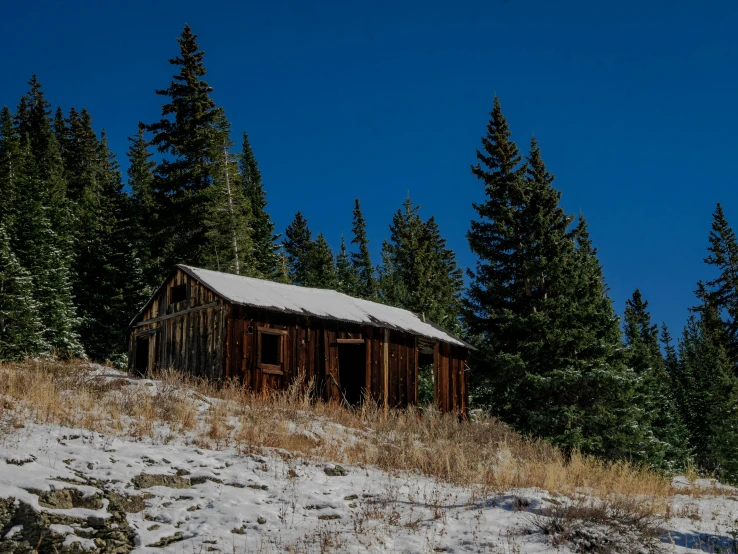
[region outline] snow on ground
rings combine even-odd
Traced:
[[[565,545],[552,546],[550,538],[533,530],[535,514],[550,508],[563,499],[545,491],[533,489],[511,490],[499,495],[485,495],[416,475],[388,473],[375,469],[301,458],[283,450],[265,449],[257,455],[244,455],[228,447],[215,451],[200,448],[185,436],[172,436],[165,427],[156,436],[167,436],[167,441],[104,435],[91,431],[47,424],[26,423],[25,427],[0,436],[0,499],[14,498],[35,510],[87,520],[111,518],[108,496],[114,493],[132,499],[125,516],[134,534],[134,552],[180,553],[189,552],[419,552],[473,552],[516,553],[571,552]],[[665,552],[714,552],[719,545],[724,553],[735,552],[732,533],[738,534],[738,489],[716,489],[713,482],[698,483],[715,493],[702,496],[678,495],[670,502],[662,538]],[[84,551],[96,548],[83,525],[49,525],[49,533],[65,536],[63,544]],[[79,498],[103,498],[96,503],[79,501],[77,507],[53,508],[38,499],[44,492],[62,489],[79,490]],[[316,420],[314,433],[341,433],[352,440],[361,440],[361,431],[337,429]],[[125,375],[100,366],[91,371],[97,378],[128,379]],[[20,524],[5,529],[0,545],[24,533]],[[131,380],[133,386],[156,388],[162,384],[152,380]],[[218,400],[202,398],[203,408]],[[688,486],[687,482],[676,480],[676,486]]]
[[[126,517],[137,535],[135,552],[199,552],[203,551],[240,552],[282,552],[291,546],[297,551],[320,552],[325,548],[349,552],[544,552],[549,549],[543,536],[523,533],[529,525],[530,514],[515,509],[523,504],[536,509],[545,495],[540,491],[524,490],[493,498],[471,498],[470,492],[415,476],[392,476],[376,470],[347,466],[343,476],[340,465],[303,461],[284,452],[261,456],[245,456],[227,451],[207,451],[181,444],[157,445],[105,437],[89,431],[55,426],[30,424],[0,446],[0,498],[15,498],[43,511],[34,492],[74,487],[88,497],[99,491],[93,486],[75,484],[84,479],[122,495],[146,495],[144,510]],[[52,511],[75,517],[106,517],[106,509],[72,508]],[[146,482],[140,475],[171,476],[167,486]],[[72,526],[57,526],[52,531],[70,535],[67,541],[80,540]],[[151,546],[175,539],[163,548]]]

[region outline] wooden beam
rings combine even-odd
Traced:
[[[257,326],[257,330],[260,332],[267,334],[280,335],[288,335],[288,331],[286,330]]]
[[[389,329],[385,328],[384,331],[383,358],[383,391],[384,411],[386,415],[388,410],[389,400],[389,336],[390,334]]]
[[[280,365],[266,364],[259,364],[259,368],[261,369],[263,373],[267,374],[278,375],[283,375],[284,373]]]
[[[363,344],[365,343],[365,339],[355,339],[339,338],[337,339],[336,340],[336,344]]]
[[[135,328],[170,319],[174,318],[198,311],[207,309],[218,306],[220,302],[214,302],[186,310],[150,319],[139,323],[132,327]]]

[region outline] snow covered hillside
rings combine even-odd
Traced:
[[[177,430],[171,422],[152,421],[149,434],[136,433],[137,427],[101,425],[98,414],[82,426],[57,423],[40,407],[7,393],[0,397],[0,552],[229,552],[493,552],[504,553],[577,552],[674,552],[731,550],[738,509],[738,490],[714,488],[701,490],[696,485],[679,481],[684,493],[650,503],[646,497],[629,504],[601,504],[584,490],[568,494],[532,487],[501,490],[479,484],[454,484],[416,472],[382,469],[367,464],[345,463],[340,448],[331,459],[279,448],[244,447],[224,439],[203,443],[193,430]],[[160,381],[136,380],[107,368],[99,367],[87,370],[87,377],[110,384],[107,390],[125,400],[131,389],[150,396],[172,384]],[[368,437],[372,429],[354,429],[314,416],[309,430],[295,424],[296,435],[315,440],[331,435],[349,446]],[[208,413],[225,401],[183,389],[179,392],[194,398],[194,419],[206,421]],[[649,541],[649,529],[657,531],[657,539]],[[494,462],[503,467],[507,462],[502,455]],[[224,426],[236,424],[226,417]]]

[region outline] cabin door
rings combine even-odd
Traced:
[[[338,371],[340,386],[342,397],[349,405],[357,405],[361,403],[365,394],[366,380],[366,344],[363,341],[354,343],[338,343]]]
[[[135,356],[135,371],[138,376],[146,376],[149,370],[149,344],[150,334],[142,337],[140,336],[136,337]]]

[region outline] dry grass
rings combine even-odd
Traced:
[[[28,420],[84,428],[108,434],[166,442],[176,438],[211,449],[235,448],[243,452],[255,452],[265,448],[277,448],[285,456],[318,457],[344,463],[375,466],[390,472],[414,472],[455,484],[478,489],[482,494],[519,487],[536,487],[556,493],[590,492],[602,498],[613,496],[649,498],[649,505],[674,493],[668,480],[657,474],[626,463],[608,463],[576,454],[569,459],[547,442],[523,439],[504,424],[487,417],[467,424],[435,411],[393,410],[386,414],[371,402],[355,409],[314,401],[310,384],[298,383],[288,391],[258,396],[234,384],[219,385],[169,372],[158,375],[156,384],[94,374],[81,362],[28,361],[14,364],[0,364],[0,421],[8,433]]]
[[[633,498],[619,497],[605,500],[580,496],[572,501],[558,504],[543,513],[531,518],[532,528],[549,536],[554,546],[568,543],[574,545],[576,552],[589,552],[597,554],[636,554],[665,552],[659,538],[662,533],[660,526],[661,521],[645,504]]]

